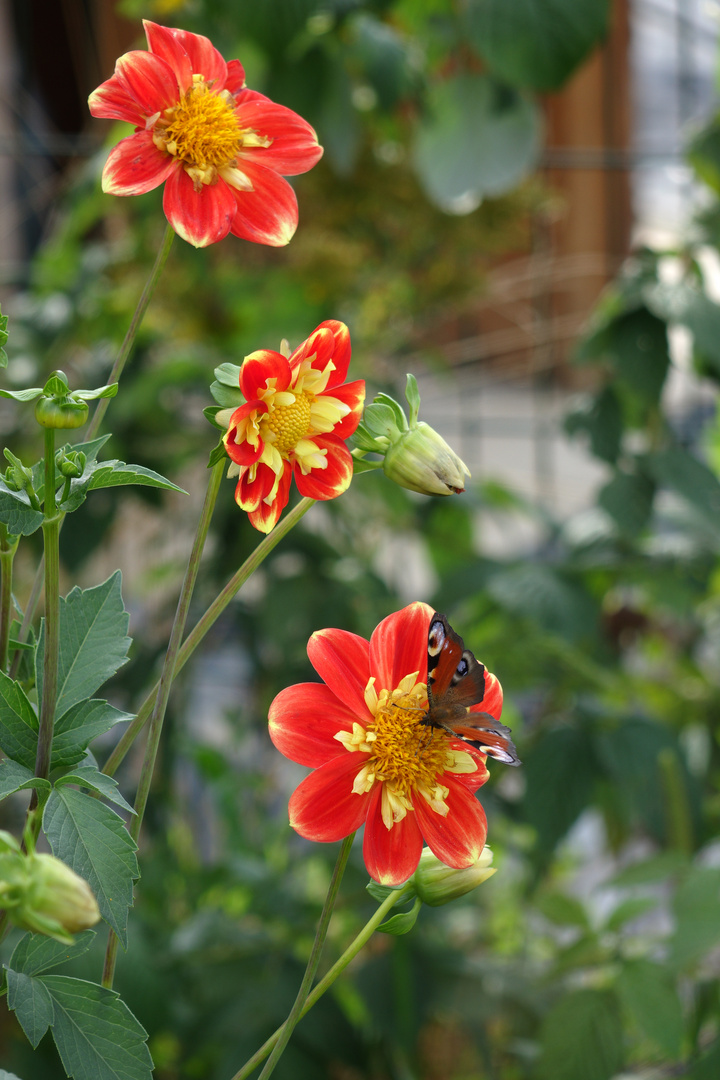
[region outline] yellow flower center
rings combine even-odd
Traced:
[[[297,396],[292,404],[275,406],[270,413],[265,416],[261,422],[261,433],[264,440],[272,442],[280,453],[285,453],[294,448],[298,441],[304,438],[309,431],[311,416],[311,396],[304,392]]]
[[[381,690],[379,694],[374,689],[374,678],[370,679],[365,692],[365,699],[373,718],[365,727],[355,722],[352,732],[340,731],[334,737],[350,751],[358,751],[368,755],[367,762],[359,769],[352,790],[359,794],[369,792],[377,782],[383,785],[381,808],[383,820],[388,829],[414,809],[411,795],[420,794],[434,811],[445,817],[449,811],[445,800],[450,790],[439,782],[443,773],[472,773],[478,769],[476,761],[465,751],[453,749],[446,731],[432,728],[422,722],[427,706],[427,691],[425,683],[416,683],[417,672],[403,678],[395,691]]]
[[[169,108],[157,119],[153,131],[153,140],[158,148],[178,158],[182,162],[198,191],[204,185],[216,183],[220,172],[233,166],[243,146],[269,146],[272,140],[240,127],[235,111],[233,96],[227,91],[216,93],[201,75],[194,75],[194,85],[188,89],[177,104]]]

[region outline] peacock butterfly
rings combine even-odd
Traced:
[[[487,713],[469,711],[469,707],[479,703],[484,699],[486,684],[486,669],[464,645],[462,638],[452,629],[444,615],[435,612],[431,619],[428,636],[428,675],[427,682],[428,708],[421,722],[432,728],[440,728],[498,760],[513,766],[521,764],[509,728]]]

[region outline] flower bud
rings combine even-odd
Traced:
[[[86,461],[86,455],[81,451],[61,451],[56,454],[55,461],[57,467],[62,476],[73,479],[81,477],[85,467]]]
[[[473,865],[464,869],[456,869],[448,866],[439,860],[427,847],[423,849],[418,867],[412,879],[418,896],[428,906],[439,906],[452,901],[473,890],[496,872],[491,866],[493,855],[491,849],[485,845],[479,857]]]
[[[22,854],[16,844],[16,850],[0,855],[0,900],[14,923],[25,930],[45,934],[67,944],[72,942],[72,934],[93,926],[101,918],[97,902],[88,884],[63,862],[50,854]]]
[[[421,420],[416,426],[401,434],[398,440],[387,450],[383,462],[383,469],[388,478],[403,487],[428,495],[448,495],[465,491],[465,477],[471,474],[461,459],[435,430]]]
[[[42,427],[67,430],[79,428],[84,425],[87,420],[89,411],[87,402],[83,400],[75,400],[71,397],[51,397],[41,396],[36,400],[35,411],[35,419]]]

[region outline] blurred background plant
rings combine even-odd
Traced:
[[[200,253],[177,241],[109,418],[111,455],[156,469],[190,491],[190,496],[95,497],[67,522],[60,541],[67,578],[91,585],[122,565],[135,657],[115,683],[116,704],[131,710],[156,667],[169,625],[214,434],[202,418],[214,366],[287,338],[295,345],[324,317],[347,321],[354,343],[353,375],[397,396],[409,369],[418,374],[424,412],[474,471],[465,496],[431,501],[401,491],[376,474],[358,477],[344,498],[314,508],[231,605],[173,698],[144,840],[142,884],[116,986],[150,1033],[158,1080],[226,1080],[284,1017],[296,993],[335,852],[304,843],[287,829],[286,798],[304,771],[277,757],[265,729],[268,703],[283,686],[312,676],[303,649],[312,630],[335,625],[367,635],[382,617],[410,599],[426,599],[444,612],[506,688],[506,712],[525,767],[494,774],[483,794],[498,873],[475,895],[441,909],[424,909],[412,935],[379,939],[298,1028],[276,1075],[290,1077],[540,1080],[608,1080],[613,1076],[715,1078],[720,1070],[720,754],[720,435],[715,412],[720,363],[718,288],[720,142],[709,77],[689,89],[687,71],[708,72],[714,32],[696,4],[577,0],[272,0],[240,6],[232,0],[90,2],[77,8],[34,2],[4,8],[7,155],[2,160],[6,201],[2,308],[10,317],[8,385],[22,387],[60,366],[80,386],[103,382],[165,229],[157,192],[127,201],[100,194],[100,124],[89,124],[81,103],[124,49],[140,46],[140,16],[208,34],[227,58],[241,57],[251,84],[314,123],[327,153],[318,168],[297,180],[301,225],[289,248],[277,252],[232,239]],[[195,601],[200,612],[255,542],[227,483]],[[639,73],[661,30],[676,51],[677,109],[660,120],[670,169],[657,169]],[[32,1055],[12,1016],[2,1015],[3,1066],[26,1080],[61,1076],[49,1039]],[[360,858],[348,869],[329,943],[330,962],[372,908]],[[16,558],[18,600],[24,602],[37,553],[27,541]],[[23,450],[24,414],[0,403],[7,445]],[[693,178],[678,156],[680,120],[706,118],[689,139]],[[94,951],[75,962],[74,974],[99,973],[101,956]],[[2,827],[16,828],[15,807],[2,803]],[[130,759],[120,781],[132,790],[137,762]]]

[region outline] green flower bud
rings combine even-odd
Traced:
[[[414,427],[400,434],[400,438],[389,447],[383,460],[383,469],[388,478],[405,488],[429,495],[448,495],[464,491],[466,476],[470,476],[469,470],[458,456],[435,430],[424,422],[420,421]]]
[[[64,863],[50,854],[22,854],[16,841],[13,846],[0,856],[0,904],[6,908],[12,922],[21,928],[32,932],[45,934],[64,943],[72,943],[72,934],[93,926],[101,919],[97,902],[88,884]]]
[[[428,906],[439,906],[452,901],[473,890],[496,872],[491,866],[493,857],[491,849],[485,845],[479,857],[473,865],[464,869],[455,869],[441,862],[427,847],[423,849],[418,867],[412,879],[418,896]]]
[[[35,411],[35,418],[40,425],[46,428],[63,429],[75,429],[84,425],[88,417],[89,410],[86,400],[75,400],[71,397],[54,397],[41,396],[36,400]]]
[[[81,451],[57,451],[55,459],[56,466],[63,477],[68,478],[78,478],[82,476],[86,462],[86,455]]]

